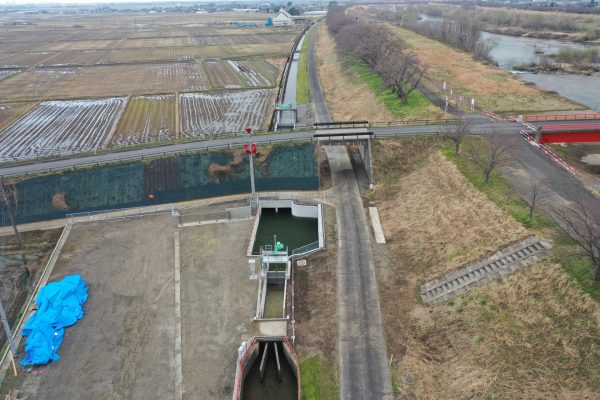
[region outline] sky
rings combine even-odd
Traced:
[[[105,0],[59,0],[61,1],[53,0],[0,0],[0,5],[13,5],[36,4],[41,4],[39,5],[48,4],[76,4],[115,3],[145,3],[160,2],[164,4],[165,0],[127,0],[123,1]],[[210,0],[193,0],[194,3],[210,2]],[[182,0],[183,3],[193,1],[191,0]],[[172,1],[176,3],[176,0]]]

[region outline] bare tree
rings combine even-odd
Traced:
[[[474,144],[469,147],[468,152],[469,157],[472,161],[482,172],[484,176],[484,183],[488,183],[492,172],[499,166],[505,163],[508,158],[507,152],[513,145],[513,143],[508,136],[504,135],[493,127],[489,133],[485,135],[479,146]]]
[[[600,282],[600,217],[591,213],[589,208],[582,201],[578,201],[575,210],[565,209],[557,213],[564,228],[570,236],[574,238],[582,247],[591,259],[594,269],[593,279]]]
[[[391,46],[378,63],[377,70],[383,78],[386,85],[399,97],[402,102],[406,104],[411,93],[418,88],[426,70],[418,61],[414,53],[405,51]]]
[[[528,184],[523,197],[525,201],[528,205],[529,211],[529,222],[531,222],[536,208],[543,203],[546,194],[545,190],[545,186],[542,181],[535,178],[531,177]]]
[[[471,124],[469,120],[463,117],[458,119],[455,123],[447,125],[440,131],[442,137],[450,140],[454,143],[456,155],[460,153],[460,146],[464,138],[471,133]]]

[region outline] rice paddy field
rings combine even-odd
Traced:
[[[276,92],[272,89],[261,89],[214,94],[204,93],[189,93],[180,95],[181,137],[191,137],[209,135],[215,135],[234,132],[242,132],[247,127],[251,127],[255,130],[261,130],[266,128],[269,122],[271,104]]]
[[[261,130],[269,125],[275,100],[276,89],[295,38],[300,34],[302,27],[267,27],[263,24],[271,14],[229,12],[202,14],[181,13],[153,14],[139,12],[102,14],[84,14],[64,10],[47,14],[0,14],[0,23],[4,28],[0,35],[0,162],[28,159],[190,137],[200,137],[236,131],[248,125]]]
[[[172,139],[175,139],[176,129],[176,95],[165,95],[138,96],[129,100],[126,110],[119,124],[111,143],[112,146],[120,146]]]
[[[126,98],[108,98],[97,100],[49,101],[41,103],[4,131],[0,137],[0,161],[22,160],[59,154],[69,154],[81,151],[94,150],[105,146],[124,108],[126,102]]]

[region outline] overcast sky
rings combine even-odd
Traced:
[[[53,0],[0,0],[0,5],[12,5],[35,4],[77,4],[108,3],[119,3],[118,1],[110,0],[59,0],[61,1]],[[164,0],[127,0],[122,2],[131,3],[144,3],[159,2],[164,3]],[[194,3],[198,3],[207,2],[211,0],[194,0]],[[182,0],[183,3],[191,1],[189,0]]]

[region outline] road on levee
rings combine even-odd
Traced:
[[[333,199],[336,206],[338,245],[338,265],[337,269],[338,287],[337,295],[340,386],[340,398],[345,399],[392,399],[391,383],[380,311],[379,297],[368,228],[357,183],[346,146],[342,145],[324,146],[330,164],[333,186]]]

